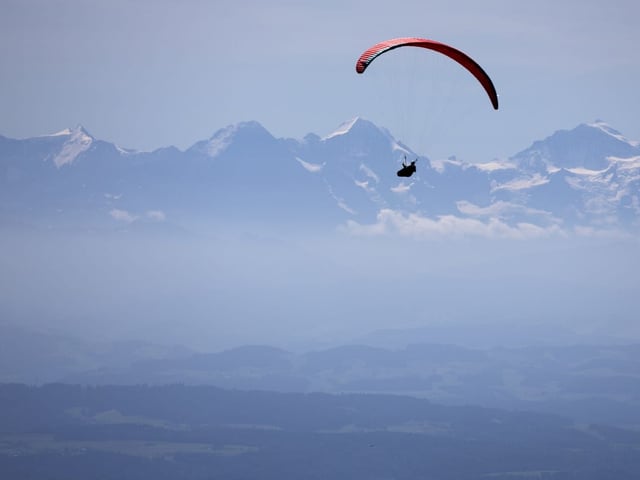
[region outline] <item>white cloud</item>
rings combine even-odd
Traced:
[[[139,220],[142,217],[133,213],[129,211],[120,209],[113,209],[109,211],[109,215],[114,219],[121,222],[128,223],[132,223]],[[162,222],[166,220],[166,215],[163,211],[159,210],[149,210],[144,213],[143,218],[147,220],[158,222]]]
[[[151,210],[146,212],[146,216],[148,219],[156,221],[161,222],[166,220],[166,215],[163,211],[157,210]]]
[[[135,221],[138,217],[129,212],[125,210],[116,209],[112,209],[109,214],[113,219],[127,223],[131,223]]]
[[[425,238],[444,237],[473,237],[527,239],[563,235],[563,231],[556,225],[545,227],[525,222],[521,222],[511,225],[497,218],[490,218],[485,221],[448,215],[430,218],[413,213],[407,214],[389,209],[381,209],[377,216],[376,222],[372,224],[360,224],[354,221],[347,221],[346,230],[355,235],[369,236],[398,235],[405,237]]]
[[[637,236],[616,228],[602,229],[591,226],[576,226],[573,231],[576,235],[584,237],[614,239],[622,239],[637,240]]]
[[[456,204],[458,210],[463,214],[474,217],[497,218],[505,218],[514,215],[525,215],[529,217],[536,217],[552,223],[558,223],[561,221],[555,218],[550,212],[543,210],[536,209],[513,203],[502,201],[495,202],[485,207],[481,207],[470,202],[466,201],[458,201]]]

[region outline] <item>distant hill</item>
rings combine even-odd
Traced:
[[[316,392],[339,393],[352,392],[398,394],[424,398],[452,405],[471,405],[552,412],[582,421],[593,421],[629,426],[640,426],[640,368],[640,345],[599,346],[595,345],[476,349],[440,344],[415,344],[396,350],[353,345],[298,354],[265,347],[245,347],[217,353],[195,355],[173,360],[145,360],[133,363],[127,367],[115,367],[73,374],[62,378],[65,382],[87,384],[151,384],[160,385],[172,383],[207,385],[246,390],[266,390],[286,392]]]
[[[128,366],[139,360],[178,358],[194,354],[188,348],[176,346],[170,347],[135,341],[111,342],[89,342],[63,334],[32,330],[12,325],[0,325],[0,382],[15,382],[33,384],[40,384],[57,381],[67,376],[107,366],[112,368]]]
[[[28,331],[14,327],[2,327],[0,339],[0,382],[40,384],[56,381],[86,385],[204,385],[248,391],[351,393],[366,393],[408,395],[451,405],[474,405],[555,413],[583,422],[598,422],[626,426],[640,427],[640,346],[623,344],[597,345],[533,345],[518,347],[473,348],[440,343],[415,343],[391,349],[364,345],[349,345],[298,353],[268,346],[245,346],[214,353],[196,352],[177,347],[166,347],[140,342],[90,343],[62,336]]]
[[[595,425],[579,425],[557,416],[470,407],[448,407],[413,398],[387,395],[352,395],[300,394],[231,391],[210,387],[165,386],[85,387],[58,384],[32,388],[22,385],[0,385],[0,477],[5,478],[88,478],[119,479],[178,478],[204,479],[219,476],[229,479],[254,478],[399,478],[479,479],[484,478],[598,478],[635,479],[640,473],[640,432]]]

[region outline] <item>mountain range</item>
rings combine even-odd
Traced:
[[[354,118],[324,137],[310,133],[301,140],[275,137],[255,120],[228,126],[183,151],[171,146],[150,152],[136,152],[95,138],[81,126],[45,136],[22,139],[0,138],[0,216],[5,224],[102,226],[181,224],[192,218],[224,223],[262,222],[335,227],[341,225],[356,233],[396,232],[421,235],[451,230],[460,233],[515,236],[608,230],[635,231],[640,224],[640,142],[630,140],[601,120],[557,132],[506,159],[498,159],[484,163],[471,163],[455,158],[433,159],[416,153],[387,130],[361,118]],[[405,156],[409,160],[417,159],[418,171],[412,178],[402,179],[395,174]]]

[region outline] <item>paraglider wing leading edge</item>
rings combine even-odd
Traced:
[[[489,97],[494,109],[498,110],[498,98],[496,90],[491,79],[481,66],[470,57],[461,51],[446,44],[432,40],[413,37],[407,37],[388,40],[377,44],[368,49],[361,55],[356,64],[356,72],[362,75],[373,60],[382,54],[396,48],[408,46],[417,47],[433,50],[449,57],[467,69],[480,83]]]

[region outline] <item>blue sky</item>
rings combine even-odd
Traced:
[[[256,119],[277,137],[301,138],[309,132],[326,135],[343,122],[359,115],[385,127],[419,153],[433,157],[456,155],[471,162],[507,157],[552,133],[601,118],[630,138],[640,141],[640,63],[638,59],[640,3],[631,1],[543,0],[532,2],[497,0],[336,1],[313,2],[248,0],[3,0],[0,15],[0,135],[20,138],[55,132],[81,123],[96,137],[125,147],[147,150],[170,145],[186,148],[231,123]],[[208,238],[184,245],[169,239],[124,239],[0,236],[1,289],[5,316],[16,321],[44,322],[91,336],[142,338],[183,343],[207,349],[227,347],[249,342],[293,342],[334,335],[342,341],[379,328],[402,328],[440,322],[508,322],[515,326],[544,322],[552,335],[560,325],[591,333],[640,338],[635,319],[638,258],[636,240],[554,238],[533,243],[485,242],[375,242],[360,238],[302,238],[275,242],[242,235],[218,238],[212,244]],[[355,74],[355,61],[364,50],[378,41],[401,36],[421,36],[449,43],[473,56],[492,77],[500,96],[501,108],[496,113],[474,78],[446,57],[414,50],[377,59],[363,76]],[[434,222],[423,219],[416,226],[428,231]]]
[[[17,138],[49,133],[82,123],[94,136],[126,147],[147,150],[169,145],[185,148],[233,122],[256,119],[276,136],[301,138],[307,133],[327,134],[343,121],[359,114],[385,127],[420,153],[436,157],[455,155],[474,162],[509,156],[558,129],[567,129],[600,117],[631,139],[640,139],[636,110],[640,104],[640,63],[638,59],[640,4],[634,1],[546,0],[525,3],[505,0],[383,1],[328,0],[323,2],[240,0],[109,0],[4,0],[0,20],[0,85],[0,134]],[[418,66],[411,87],[402,99],[377,78],[397,69],[398,63],[380,63],[360,77],[353,68],[359,54],[375,42],[399,36],[420,36],[450,43],[474,57],[492,77],[500,95],[501,109],[496,113],[465,71],[425,56],[425,65]],[[447,103],[438,97],[440,85],[451,81],[455,90],[447,94]]]

